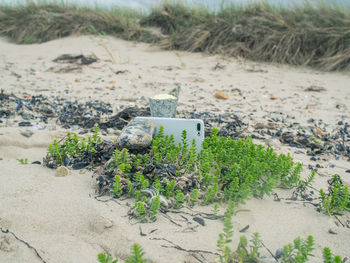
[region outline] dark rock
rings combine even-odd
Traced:
[[[197,217],[193,217],[193,220],[200,224],[200,225],[205,226],[205,220],[203,218]]]
[[[174,165],[170,164],[166,167],[166,171],[169,175],[176,176],[176,167]]]
[[[20,122],[19,121],[18,126],[23,127],[25,127],[32,126],[30,122],[26,121],[22,121],[24,122]]]
[[[86,167],[87,165],[88,167],[88,162],[82,161],[83,162],[79,162],[72,165],[72,168],[75,169],[82,169]]]
[[[34,134],[31,130],[24,130],[26,131],[21,131],[20,134],[25,137],[29,138],[30,137]]]
[[[283,248],[280,248],[276,250],[275,254],[275,258],[278,259],[282,257],[283,255]]]
[[[47,167],[51,169],[57,169],[58,166],[56,164],[50,163],[46,165],[48,166]]]

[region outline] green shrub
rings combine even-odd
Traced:
[[[339,215],[343,214],[344,211],[350,211],[350,207],[349,190],[347,186],[344,186],[339,176],[340,175],[334,175],[332,179],[330,181],[330,186],[327,195],[323,189],[320,190],[321,199],[320,206],[321,211],[323,211],[327,214],[329,215],[333,215],[335,214]]]

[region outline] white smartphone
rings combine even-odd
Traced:
[[[195,141],[197,154],[201,151],[202,147],[202,143],[204,139],[204,123],[202,120],[198,119],[171,118],[153,117],[137,117],[134,119],[143,120],[149,120],[155,123],[156,129],[155,134],[157,135],[159,131],[160,126],[164,126],[164,135],[174,135],[175,143],[177,144],[182,141],[182,134],[183,130],[187,130],[187,141],[188,145],[192,145],[193,138]]]

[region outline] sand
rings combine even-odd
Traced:
[[[170,91],[180,82],[182,88],[178,109],[219,112],[233,111],[245,117],[250,127],[259,122],[266,122],[265,114],[273,112],[281,112],[293,115],[298,122],[306,126],[309,118],[321,119],[332,127],[340,120],[349,121],[350,73],[328,73],[302,68],[251,62],[236,58],[227,58],[196,53],[163,51],[157,47],[146,44],[129,42],[109,37],[78,36],[32,45],[16,45],[0,38],[0,89],[18,96],[43,94],[81,101],[96,99],[112,103],[115,112],[123,106],[133,105],[148,106],[147,97]],[[132,244],[136,242],[142,246],[148,259],[153,262],[218,262],[216,246],[217,239],[223,228],[223,221],[205,219],[205,227],[192,220],[194,212],[184,207],[183,214],[167,214],[177,225],[163,215],[154,223],[141,224],[126,215],[133,200],[112,201],[107,196],[96,201],[95,178],[92,171],[71,170],[67,177],[55,177],[55,171],[35,164],[20,165],[18,158],[28,158],[29,163],[40,160],[45,156],[47,146],[55,138],[62,138],[67,131],[57,125],[41,130],[31,127],[17,127],[16,118],[0,123],[0,228],[0,262],[97,262],[96,257],[99,252],[108,252],[122,261],[127,258]],[[345,225],[350,218],[349,213],[337,218],[317,212],[314,206],[300,202],[273,201],[273,197],[266,197],[261,200],[253,199],[239,206],[237,214],[233,218],[235,246],[240,235],[245,234],[249,240],[253,232],[259,232],[266,247],[273,252],[298,236],[305,238],[312,234],[316,244],[315,256],[310,262],[322,262],[322,248],[326,246],[342,257],[350,257],[350,228],[341,226],[340,221]],[[344,171],[350,169],[349,161],[342,157],[337,160],[328,155],[329,161],[323,163],[322,176],[318,175],[313,185],[317,189],[327,187],[327,180],[337,172],[346,184],[350,185],[350,175]],[[95,55],[100,60],[73,73],[56,73],[63,65],[52,62],[58,55],[67,54]],[[309,174],[310,157],[303,151],[277,143],[273,146],[280,153],[290,153],[296,160],[304,163],[303,178]],[[292,190],[275,189],[280,197],[291,197]],[[214,95],[218,90],[228,94],[228,100],[218,100]],[[211,213],[213,206],[196,206],[193,210]],[[191,253],[174,248],[173,243],[187,250],[203,250],[209,253]],[[34,250],[5,231],[10,231],[36,249],[42,260],[37,255]],[[309,86],[324,87],[322,92],[305,92]],[[29,138],[22,136],[20,132],[28,129],[35,133]],[[219,216],[225,212],[225,204],[219,207]],[[271,256],[266,248],[261,248],[262,255]],[[238,231],[248,225],[248,229],[242,234]],[[115,140],[117,135],[109,134],[109,138]],[[333,230],[336,234],[329,233],[329,229]]]

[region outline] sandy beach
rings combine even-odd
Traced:
[[[169,92],[179,83],[182,87],[178,108],[179,116],[184,112],[210,112],[223,116],[227,113],[235,113],[246,125],[243,132],[247,135],[255,134],[277,118],[286,117],[286,122],[297,132],[317,124],[322,128],[321,134],[331,133],[342,123],[350,122],[349,102],[350,98],[350,73],[322,72],[305,68],[248,61],[238,58],[229,58],[198,53],[164,51],[158,47],[147,44],[130,42],[110,37],[80,36],[60,39],[41,44],[17,45],[0,38],[0,90],[6,94],[13,94],[20,98],[43,95],[54,101],[58,98],[74,102],[101,101],[112,104],[113,114],[129,106],[148,107],[148,97],[156,94]],[[128,258],[131,245],[136,242],[142,246],[149,261],[160,263],[199,262],[218,262],[217,239],[223,228],[222,220],[205,219],[205,227],[192,220],[197,212],[212,213],[213,206],[196,206],[192,209],[182,208],[182,213],[169,213],[162,215],[154,223],[141,223],[128,217],[128,211],[135,201],[128,199],[95,198],[96,178],[93,171],[71,169],[67,177],[55,177],[55,170],[31,162],[40,161],[45,157],[48,145],[55,139],[62,139],[68,131],[79,132],[82,128],[74,127],[66,129],[56,122],[56,116],[48,117],[48,122],[44,123],[38,119],[30,119],[31,126],[19,127],[22,117],[18,115],[0,119],[0,262],[46,262],[51,263],[96,262],[97,253],[104,252],[108,253],[122,261]],[[329,247],[334,254],[350,258],[350,213],[335,217],[318,212],[314,206],[305,202],[284,200],[292,196],[292,190],[276,189],[276,193],[282,200],[277,203],[272,195],[261,199],[252,199],[238,207],[233,218],[234,234],[232,249],[236,246],[240,235],[245,234],[249,240],[254,232],[259,232],[265,248],[261,249],[263,256],[271,257],[269,249],[272,253],[298,236],[305,238],[311,234],[315,240],[314,256],[309,262],[322,262],[322,248]],[[317,190],[328,188],[327,182],[334,174],[338,174],[346,185],[350,186],[349,158],[341,154],[322,153],[316,161],[311,160],[306,148],[291,146],[275,138],[261,139],[263,135],[253,137],[255,143],[273,147],[277,153],[291,154],[295,161],[304,163],[302,178],[310,174],[309,164],[313,167],[319,164],[315,180],[311,186]],[[63,54],[92,56],[98,58],[95,63],[74,68],[72,64],[57,63],[52,60]],[[115,128],[102,133],[102,137],[115,141],[119,133]],[[217,99],[214,95],[219,90],[229,95],[227,100]],[[223,215],[227,204],[220,204],[218,214]],[[19,164],[19,158],[28,158],[28,165]],[[20,134],[28,130],[33,133],[28,137]],[[247,231],[239,232],[248,225]],[[276,121],[275,128],[281,123]]]

